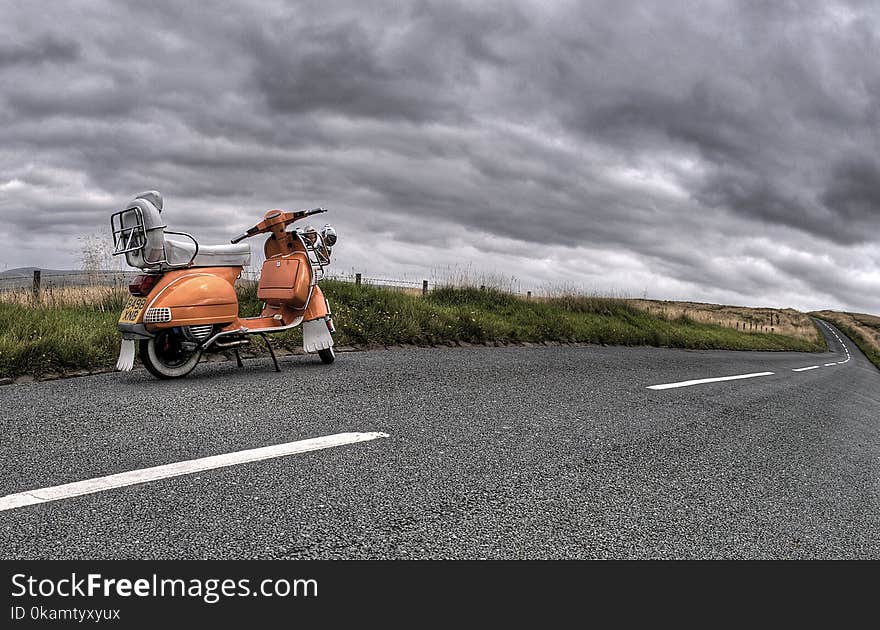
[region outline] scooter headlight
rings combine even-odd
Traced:
[[[329,224],[325,224],[321,231],[321,235],[326,246],[330,247],[334,246],[337,240],[337,234],[335,229]]]

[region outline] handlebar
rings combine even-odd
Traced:
[[[290,213],[286,213],[286,219],[284,219],[284,226],[296,220],[313,215],[327,212],[326,208],[314,208],[314,209]],[[269,229],[264,222],[259,225],[249,228],[246,232],[231,239],[231,243],[235,244],[249,237]],[[274,211],[271,215],[267,215],[267,219],[275,219],[282,213],[279,211]]]
[[[235,244],[243,240],[260,232],[259,226],[254,226],[249,228],[246,232],[232,239],[231,243]]]

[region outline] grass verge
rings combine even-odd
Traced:
[[[875,316],[856,313],[847,313],[831,311],[821,311],[813,314],[831,323],[852,340],[873,364],[880,370],[880,318]]]
[[[397,344],[434,345],[455,342],[483,343],[498,342],[575,342],[620,345],[644,345],[702,349],[824,351],[818,331],[814,340],[773,333],[746,333],[682,316],[670,319],[639,308],[622,299],[564,296],[530,302],[500,291],[465,288],[439,288],[425,297],[408,295],[385,289],[328,280],[321,284],[331,304],[337,329],[336,342],[340,345],[377,346]],[[0,377],[14,377],[25,373],[37,376],[113,366],[120,346],[115,324],[126,295],[119,291],[88,304],[31,306],[26,304],[0,302]],[[238,288],[243,315],[257,315],[260,307],[253,285]],[[297,329],[275,338],[290,350],[301,346],[301,332]]]
[[[0,377],[13,377],[26,374],[41,376],[52,373],[62,374],[83,370],[101,369],[113,365],[119,352],[120,338],[116,329],[117,320],[127,297],[127,290],[103,293],[98,299],[73,304],[45,303],[35,306],[20,302],[0,302]]]

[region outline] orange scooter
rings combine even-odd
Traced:
[[[304,351],[318,354],[323,363],[330,364],[335,360],[332,335],[335,331],[328,303],[318,285],[337,239],[335,230],[328,224],[319,231],[312,227],[288,229],[291,224],[311,215],[326,212],[323,208],[292,212],[273,210],[266,213],[263,220],[232,240],[230,245],[202,246],[188,233],[170,231],[162,220],[163,199],[157,191],[148,191],[138,195],[121,211],[111,216],[115,255],[125,255],[128,264],[144,271],[129,286],[131,295],[117,323],[123,341],[116,369],[127,371],[132,369],[136,352],[147,369],[158,378],[166,379],[183,377],[193,370],[203,353],[233,350],[241,367],[238,348],[249,343],[249,336],[260,335],[269,349],[276,371],[280,369],[267,334],[281,332],[302,325]],[[250,247],[240,241],[260,234],[269,234],[264,246],[265,256],[256,296],[263,301],[262,311],[258,317],[241,318],[234,284],[250,261]],[[175,234],[187,240],[167,238]]]

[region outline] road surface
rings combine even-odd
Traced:
[[[831,352],[819,354],[704,351],[586,346],[413,349],[344,354],[329,368],[312,357],[286,357],[277,375],[268,360],[203,364],[183,381],[160,382],[141,371],[1,387],[0,558],[880,558],[880,375],[850,341],[826,330]]]

